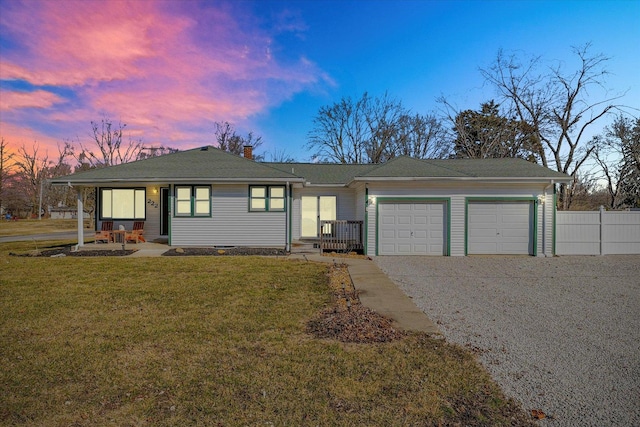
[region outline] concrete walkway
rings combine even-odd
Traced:
[[[360,301],[365,306],[393,320],[397,327],[406,331],[422,332],[432,334],[441,334],[437,327],[416,304],[381,271],[373,261],[363,259],[320,256],[316,254],[295,254],[290,256],[291,259],[305,259],[309,261],[329,263],[334,262],[347,264],[350,275],[355,287],[359,292]]]
[[[138,249],[137,251],[130,255],[130,257],[152,257],[161,256],[165,252],[167,252],[170,248],[165,244],[161,244],[149,242],[147,243],[137,244],[140,246],[136,248],[136,245],[128,244],[127,247],[129,249]]]

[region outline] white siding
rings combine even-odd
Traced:
[[[366,199],[366,190],[364,185],[359,185],[355,191],[355,197],[354,201],[355,205],[355,217],[351,219],[355,220],[364,221],[365,217],[365,211],[367,202]]]
[[[158,186],[146,187],[146,218],[143,237],[148,241],[152,241],[160,237],[160,222],[161,218],[160,195],[160,190]],[[153,188],[157,189],[155,195],[154,193]]]
[[[450,237],[451,241],[450,256],[465,256],[465,196],[461,194],[456,194],[451,196],[451,226],[450,224],[451,232]]]
[[[368,183],[369,197],[440,198],[450,198],[451,223],[450,228],[450,256],[465,256],[465,202],[468,197],[501,198],[505,197],[516,198],[536,198],[544,193],[545,184],[482,184],[465,182],[448,184],[423,182],[401,182],[397,183]],[[369,227],[367,234],[369,255],[376,255],[376,204],[369,205]],[[553,208],[552,203],[544,203],[548,205],[546,223],[547,228],[544,233],[547,238],[545,249],[550,253],[553,235],[550,226],[553,220]],[[537,255],[542,255],[542,209],[538,209]],[[546,200],[552,200],[552,196],[548,196]]]
[[[352,219],[359,221],[363,221],[363,244],[366,252],[367,231],[366,227],[369,219],[366,214],[367,208],[368,203],[366,199],[366,188],[364,184],[359,184],[355,190],[355,210],[356,216]]]
[[[538,226],[538,238],[542,245],[538,249],[538,255],[545,256],[553,256],[553,250],[554,226],[553,222],[555,206],[554,204],[555,200],[553,193],[546,193],[546,198],[543,194],[543,204],[542,209],[539,209]]]
[[[285,212],[248,212],[248,185],[214,185],[212,189],[212,216],[208,218],[190,218],[175,217],[171,218],[171,245],[176,246],[241,246],[264,247],[286,247],[286,231],[287,225]]]

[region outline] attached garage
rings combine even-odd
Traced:
[[[446,201],[425,201],[417,200],[407,201],[391,200],[387,201],[381,200],[378,205],[378,255],[448,255],[448,218]]]
[[[467,206],[467,254],[524,255],[535,254],[535,217],[534,212],[536,200],[491,201],[470,200]]]

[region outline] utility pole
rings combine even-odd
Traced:
[[[40,185],[39,202],[38,215],[38,219],[41,220],[42,218],[42,202],[43,188],[42,171],[40,171],[39,176]]]

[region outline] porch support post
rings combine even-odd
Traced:
[[[78,247],[84,246],[83,225],[83,216],[84,208],[83,210],[82,190],[79,186],[76,190],[77,192],[77,229]]]

